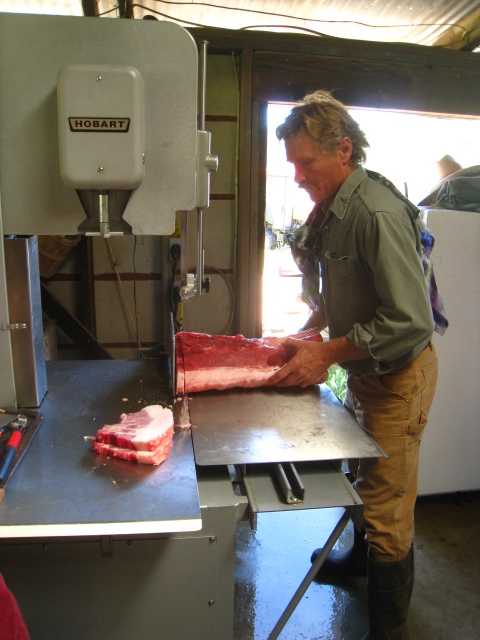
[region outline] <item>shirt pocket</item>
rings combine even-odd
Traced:
[[[328,250],[324,255],[324,289],[322,293],[326,304],[327,314],[331,336],[336,337],[347,334],[352,328],[355,323],[368,321],[372,316],[374,312],[371,308],[371,298],[369,285],[365,280],[360,262],[357,256],[345,253],[335,253]]]
[[[337,252],[327,251],[324,256],[327,276],[332,285],[338,282],[344,285],[354,282],[358,275],[358,262],[355,256],[336,253]]]

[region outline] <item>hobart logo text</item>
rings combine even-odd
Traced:
[[[130,118],[112,117],[69,117],[68,119],[71,132],[109,132],[124,133],[128,132],[130,124]]]

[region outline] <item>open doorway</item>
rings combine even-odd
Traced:
[[[436,115],[378,109],[352,108],[350,112],[360,125],[370,144],[367,153],[366,168],[382,173],[415,203],[419,202],[435,188],[440,178],[438,161],[448,154],[463,168],[480,164],[480,117]],[[307,217],[313,206],[307,194],[295,185],[292,168],[286,161],[283,142],[277,140],[275,131],[288,115],[292,105],[287,103],[269,103],[267,114],[268,129],[267,154],[266,192],[262,335],[284,336],[299,330],[308,317],[309,311],[301,299],[301,275],[291,257],[289,246],[289,236]]]
[[[408,196],[412,202],[418,203],[435,188],[441,177],[439,160],[449,155],[463,168],[480,164],[478,150],[480,146],[480,117],[442,115],[351,107],[350,112],[360,125],[370,144],[367,153],[366,168],[379,172],[391,180],[400,191]],[[309,317],[309,310],[301,297],[301,275],[291,256],[289,242],[290,234],[305,221],[313,206],[307,194],[295,185],[292,168],[286,161],[283,142],[276,140],[276,129],[285,119],[293,105],[285,103],[269,103],[267,110],[267,154],[264,273],[262,286],[263,300],[262,335],[285,336],[299,331]],[[340,374],[339,386],[341,396],[344,392],[344,382]],[[332,387],[336,386],[337,373],[333,372]]]

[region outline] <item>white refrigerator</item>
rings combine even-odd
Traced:
[[[432,257],[438,287],[444,302],[446,312],[450,325],[444,337],[434,333],[434,343],[439,359],[439,382],[421,448],[419,479],[419,491],[420,495],[480,489],[480,213],[439,210],[424,211],[426,224],[435,237],[436,241]]]

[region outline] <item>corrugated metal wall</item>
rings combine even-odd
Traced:
[[[339,37],[387,42],[399,42],[432,45],[450,29],[459,42],[465,42],[471,25],[464,27],[461,23],[463,19],[479,10],[478,0],[411,0],[405,3],[394,0],[295,0],[228,0],[190,3],[155,0],[144,0],[141,7],[134,7],[134,17],[141,17],[148,13],[155,13],[159,19],[168,18],[177,20],[188,26],[205,26],[241,29],[257,27],[284,31],[305,30],[309,32]],[[100,13],[111,12],[106,15],[115,16],[116,0],[99,0]]]

